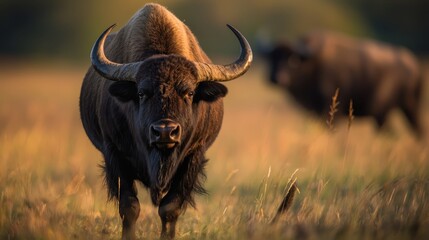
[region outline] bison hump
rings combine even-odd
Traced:
[[[199,45],[195,37],[188,27],[173,14],[164,7],[158,4],[152,3],[146,5],[136,13],[122,29],[118,32],[117,41],[112,45],[118,45],[124,53],[124,57],[123,62],[132,62],[141,61],[155,54],[173,54],[180,55],[192,61],[206,62],[210,61]]]

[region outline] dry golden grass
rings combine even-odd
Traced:
[[[427,145],[414,140],[400,112],[395,113],[389,121],[391,128],[377,134],[370,119],[357,119],[348,127],[347,120],[336,122],[334,134],[327,131],[325,119],[316,119],[295,107],[281,91],[265,86],[263,69],[255,65],[244,78],[226,84],[230,90],[225,102],[225,116],[222,131],[216,142],[207,154],[209,158],[207,188],[211,194],[198,197],[197,210],[190,209],[179,219],[177,239],[311,239],[315,238],[374,239],[427,239],[429,235],[429,153]],[[55,66],[38,66],[14,65],[0,68],[0,239],[119,239],[121,226],[115,203],[107,203],[98,165],[102,157],[92,146],[82,129],[78,114],[78,98],[81,81],[86,69]],[[141,215],[138,221],[138,236],[142,238],[157,238],[161,228],[156,209],[152,207],[146,191],[140,188]],[[288,211],[274,224],[269,224],[290,186],[289,181],[296,178],[299,190]],[[429,122],[428,88],[423,103],[425,123]]]

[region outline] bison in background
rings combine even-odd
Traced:
[[[91,53],[92,66],[88,71],[83,81],[80,98],[81,121],[90,140],[103,155],[105,180],[110,199],[119,200],[119,212],[123,224],[122,235],[124,239],[135,239],[135,224],[140,212],[140,208],[135,181],[139,181],[149,189],[152,202],[155,206],[159,206],[158,212],[162,222],[161,238],[174,238],[176,222],[188,205],[194,205],[194,193],[205,193],[202,182],[205,178],[206,151],[214,141],[220,131],[223,115],[223,98],[227,93],[227,88],[219,82],[231,80],[243,75],[248,69],[252,60],[252,52],[250,46],[244,36],[232,27],[228,26],[239,40],[241,47],[241,55],[235,62],[228,65],[214,65],[200,47],[196,39],[187,26],[166,9],[158,4],[147,4],[144,8],[137,12],[125,26],[116,33],[110,35],[111,27],[104,32],[95,43]]]
[[[301,38],[294,43],[281,43],[268,50],[264,50],[264,55],[269,63],[269,81],[287,90],[300,105],[320,115],[328,114],[332,96],[334,95],[337,88],[339,89],[339,114],[348,114],[349,101],[353,100],[354,116],[372,116],[380,127],[385,123],[388,113],[397,107],[402,110],[415,133],[420,136],[422,132],[419,110],[423,80],[422,74],[415,56],[408,50],[369,40],[359,40],[337,34],[322,32],[314,32]]]

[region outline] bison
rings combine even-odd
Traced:
[[[419,113],[419,108],[423,81],[418,62],[411,52],[404,48],[399,48],[369,40],[358,40],[338,34],[323,32],[314,32],[302,37],[294,43],[282,42],[264,53],[269,63],[269,81],[287,90],[300,105],[320,115],[327,114],[331,103],[331,99],[338,87],[340,93],[338,111],[347,115],[350,99],[353,103],[354,113],[357,116],[372,116],[380,127],[385,123],[388,113],[393,109],[398,108],[402,110],[416,134],[422,134],[422,128]]]
[[[94,146],[102,153],[104,160],[103,167],[109,200],[119,200],[119,213],[122,220],[122,238],[127,239],[135,239],[135,224],[140,212],[140,206],[137,198],[136,181],[140,182],[149,190],[152,203],[158,207],[158,213],[162,222],[161,238],[169,239],[174,238],[176,221],[188,205],[195,206],[194,193],[205,193],[203,186],[206,162],[205,152],[215,140],[221,128],[223,116],[223,98],[227,93],[227,88],[220,83],[238,78],[248,70],[252,61],[252,51],[248,42],[240,32],[228,25],[239,41],[241,48],[241,56],[234,62],[227,65],[219,65],[213,64],[198,44],[197,40],[188,27],[165,8],[157,4],[147,4],[133,16],[127,24],[116,33],[110,34],[113,26],[104,31],[94,44],[91,53],[92,64],[83,80],[80,97],[80,110],[83,127]]]

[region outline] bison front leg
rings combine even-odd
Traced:
[[[120,178],[120,188],[119,207],[119,211],[122,221],[123,226],[122,231],[122,239],[135,239],[135,227],[140,211],[140,206],[139,202],[137,198],[137,191],[134,184],[134,181]]]
[[[186,207],[186,205],[181,197],[175,194],[168,194],[161,202],[158,212],[162,222],[162,226],[161,239],[165,240],[168,239],[174,239],[175,235],[176,225],[178,218],[184,211]]]

